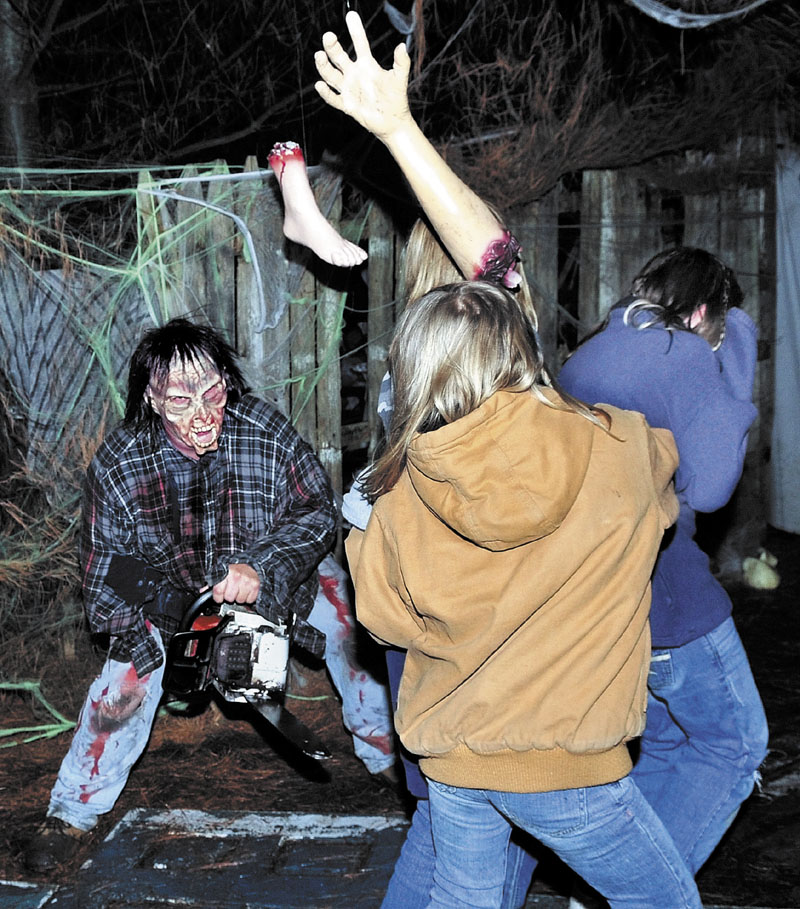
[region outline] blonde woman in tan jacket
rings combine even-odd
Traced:
[[[349,541],[359,618],[378,640],[408,650],[396,718],[398,733],[428,778],[436,862],[430,906],[499,907],[511,823],[529,831],[617,907],[700,907],[697,887],[664,828],[628,776],[631,766],[626,743],[643,731],[649,651],[649,578],[663,532],[678,514],[670,480],[678,461],[670,432],[650,429],[640,415],[608,406],[592,410],[547,385],[538,340],[509,292],[485,282],[464,282],[432,291],[403,313],[389,356],[396,401],[386,449],[369,473],[365,487],[376,503],[363,538]]]

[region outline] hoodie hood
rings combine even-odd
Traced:
[[[584,417],[554,409],[536,398],[532,392],[500,391],[467,416],[437,430],[416,436],[409,448],[407,466],[412,485],[422,501],[442,521],[461,536],[486,549],[498,551],[517,547],[552,533],[568,513],[582,487],[591,455],[592,436],[598,430]],[[542,391],[558,405],[558,396],[547,388]]]

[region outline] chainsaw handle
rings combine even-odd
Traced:
[[[219,611],[219,604],[215,603],[213,599],[213,590],[209,588],[197,596],[188,607],[184,613],[177,631],[182,632],[190,631],[195,621],[202,615],[210,615]]]
[[[192,699],[202,695],[212,681],[211,668],[215,638],[230,621],[232,616],[219,617],[219,606],[213,601],[213,590],[209,589],[197,595],[186,609],[180,621],[178,629],[172,636],[167,646],[166,663],[162,684],[165,691],[183,698]],[[207,627],[195,627],[202,625],[201,618],[214,616],[217,622]]]

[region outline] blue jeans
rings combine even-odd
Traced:
[[[767,754],[768,729],[765,715],[743,646],[731,618],[703,637],[679,647],[653,651],[650,673],[647,721],[639,757],[632,774],[640,790],[662,820],[693,875],[701,867],[732,822],[742,802],[748,797],[758,776],[758,768]]]
[[[381,905],[381,909],[424,909],[429,905],[433,879],[435,860],[428,798],[417,800],[410,827]],[[531,853],[512,840],[508,844],[505,861],[505,876],[502,891],[501,909],[520,909],[524,906],[537,861]]]
[[[607,899],[611,907],[693,909],[701,906],[698,890],[691,875],[669,835],[630,777],[617,782],[593,787],[537,793],[515,793],[452,787],[429,780],[431,821],[436,860],[430,907],[487,909],[501,906],[507,846],[512,823],[521,827],[546,846]]]

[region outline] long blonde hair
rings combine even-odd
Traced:
[[[406,307],[434,288],[447,284],[460,282],[469,277],[461,274],[433,230],[425,220],[420,218],[414,223],[405,245],[402,275],[402,296]],[[520,285],[513,293],[518,306],[534,330],[538,329],[538,316],[522,262],[518,262],[515,267],[522,278]],[[493,207],[489,207],[502,225],[502,217]]]
[[[394,408],[384,451],[367,472],[363,484],[367,497],[373,500],[392,489],[405,467],[408,449],[416,434],[437,429],[474,411],[494,394],[503,389],[533,393],[546,405],[571,410],[599,423],[598,419],[585,405],[558,391],[555,401],[540,390],[547,378],[541,347],[536,331],[521,310],[516,299],[506,290],[491,283],[476,281],[449,284],[427,293],[406,309],[398,323],[389,354],[389,365],[394,387]]]

